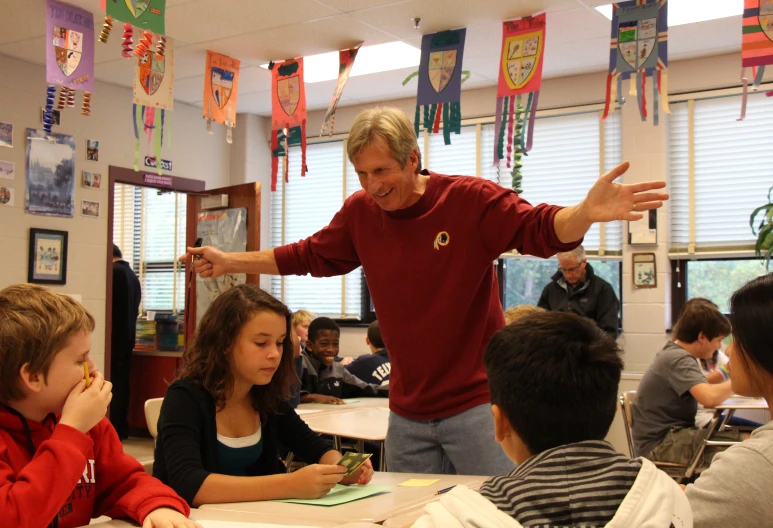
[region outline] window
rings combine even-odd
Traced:
[[[139,277],[142,290],[142,300],[141,311],[170,311],[175,313],[184,311],[185,291],[184,267],[178,264],[177,257],[185,252],[187,197],[183,194],[116,183],[114,196],[113,241],[121,250],[124,258]],[[167,230],[166,226],[174,227]]]
[[[621,135],[620,112],[613,112],[603,124],[597,111],[577,114],[538,118],[535,124],[533,149],[522,158],[523,166],[522,196],[532,204],[548,203],[560,205],[573,205],[580,202],[602,173],[609,171],[621,162]],[[505,161],[499,167],[491,166],[494,148],[494,124],[485,124],[482,130],[481,148],[483,177],[507,187],[512,187],[511,168],[507,168]],[[606,251],[622,251],[622,221],[605,223],[603,242],[601,238],[600,226],[596,223],[586,235],[583,245],[590,254],[602,249]],[[604,142],[604,155],[602,168],[601,150],[602,130]]]
[[[301,151],[299,147],[290,147],[289,152],[289,183],[285,184],[280,178],[277,184],[277,191],[271,194],[271,226],[272,246],[276,247],[306,238],[326,226],[343,204],[344,199],[360,189],[356,174],[346,159],[343,140],[319,143],[310,143],[307,147],[307,163],[308,171],[305,177],[301,178]],[[310,276],[272,276],[272,294],[283,301],[291,310],[308,309],[316,314],[340,318],[360,318],[362,309],[362,272],[360,268],[343,277],[314,278]]]
[[[554,258],[545,260],[530,258],[506,258],[502,260],[504,267],[504,293],[503,306],[507,308],[523,304],[537,305],[543,290],[551,281],[553,276],[558,272],[558,261]],[[617,297],[621,300],[621,260],[588,260],[595,274],[610,283]]]
[[[672,105],[670,120],[670,147],[671,239],[672,275],[672,319],[676,321],[683,302],[694,297],[705,297],[716,303],[722,312],[729,313],[729,300],[733,292],[750,280],[765,273],[765,264],[751,257],[756,239],[749,226],[750,214],[756,207],[765,203],[771,183],[769,168],[773,163],[773,153],[768,144],[768,139],[773,132],[773,104],[761,93],[749,95],[746,120],[737,122],[742,101],[739,95],[690,100]]]
[[[716,259],[714,260],[676,260],[672,262],[672,274],[674,282],[673,293],[674,302],[672,318],[675,323],[684,301],[697,297],[707,298],[717,304],[722,313],[730,313],[730,299],[733,293],[749,281],[767,273],[764,263],[758,259]]]
[[[670,141],[671,249],[675,253],[721,250],[741,250],[753,248],[755,240],[749,225],[749,216],[757,206],[766,203],[768,190],[772,184],[769,167],[773,166],[773,151],[768,143],[773,131],[773,103],[761,94],[749,95],[747,118],[743,121],[737,121],[741,105],[740,96],[698,100],[673,105],[670,117]],[[690,199],[690,187],[694,186],[693,203]],[[695,156],[692,168],[690,162],[690,152]],[[690,123],[694,132],[690,138]]]
[[[620,112],[613,112],[607,121],[602,122],[598,110],[579,113],[539,118],[536,122],[534,148],[523,161],[524,197],[535,205],[543,202],[572,205],[581,201],[600,175],[621,162],[621,133]],[[343,141],[309,142],[307,149],[308,172],[305,178],[300,177],[300,149],[292,146],[289,151],[290,184],[278,182],[277,191],[271,194],[271,238],[274,247],[300,240],[323,228],[340,208],[344,199],[360,189],[358,178],[347,158]],[[342,278],[272,277],[272,293],[292,309],[306,308],[320,315],[366,319],[371,310],[362,273],[359,269]],[[427,167],[436,172],[454,175],[478,175],[507,187],[512,186],[511,170],[503,162],[500,167],[491,167],[494,146],[494,124],[484,123],[462,126],[460,134],[451,134],[452,145],[444,145],[443,134],[429,134],[426,138],[427,149],[423,154]],[[585,238],[584,246],[589,253],[620,253],[622,246],[621,221],[605,224],[604,230],[595,225]],[[535,304],[545,283],[519,286],[514,282],[519,274],[519,260],[508,260],[514,295],[524,295],[528,288],[538,288]],[[619,261],[609,260],[610,280],[619,296]],[[529,266],[538,266],[535,260],[522,271],[527,275],[536,273]],[[557,267],[553,260],[548,266],[547,279]],[[423,148],[423,136],[418,143]],[[598,273],[606,278],[602,269]]]

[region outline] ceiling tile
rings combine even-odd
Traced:
[[[46,20],[45,0],[8,0],[2,2],[2,16],[0,16],[0,45],[12,43],[37,36],[44,37]]]
[[[289,28],[278,28],[227,38],[208,44],[211,50],[240,59],[244,63],[255,65],[265,64],[270,60],[280,60],[328,52],[351,47],[363,41],[368,45],[383,43],[394,40],[388,35],[378,31],[363,23],[346,15],[340,15],[336,17],[296,25]]]
[[[278,2],[246,0],[203,0],[170,7],[167,10],[166,25],[167,33],[193,43],[207,42],[231,36],[258,32],[265,29],[291,25],[335,15],[335,10],[313,0],[293,0],[289,2]]]

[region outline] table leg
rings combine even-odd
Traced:
[[[734,414],[735,410],[733,409],[727,409],[723,420],[718,430],[719,432],[723,431],[727,428],[727,424]]]
[[[339,451],[340,453],[341,449],[341,441],[340,437],[336,436],[333,436],[333,449]]]
[[[385,448],[385,442],[381,441],[383,442],[380,442],[380,458],[379,471],[383,471],[381,472],[387,471],[386,463]]]

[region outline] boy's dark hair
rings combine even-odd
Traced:
[[[119,248],[116,244],[113,244],[113,257],[123,259],[122,254]]]
[[[617,343],[590,320],[571,313],[546,312],[529,314],[505,327],[493,336],[484,353],[484,361],[487,371],[492,403],[498,405],[515,431],[533,455],[555,447],[588,440],[604,440],[615,416],[618,390],[623,364]]]
[[[319,332],[323,330],[330,330],[338,332],[340,335],[340,328],[335,321],[327,317],[316,317],[310,324],[308,332],[308,341],[313,343],[316,339]]]
[[[377,320],[370,323],[367,332],[367,337],[373,347],[380,349],[386,348],[382,338],[379,324]]]
[[[680,312],[679,317],[673,329],[672,335],[674,339],[686,343],[692,343],[698,340],[701,331],[710,341],[720,336],[728,336],[732,330],[728,318],[722,314],[714,303],[706,299],[698,298],[687,301]]]

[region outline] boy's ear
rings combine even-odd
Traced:
[[[26,390],[37,393],[41,391],[44,385],[44,381],[42,373],[33,373],[30,369],[30,363],[28,362],[22,366],[19,373],[22,381],[22,387]]]
[[[498,443],[500,443],[504,441],[506,437],[512,434],[512,426],[502,410],[498,405],[492,404],[491,408],[493,416],[495,428],[495,438]]]
[[[366,336],[366,340],[365,340],[367,345],[371,345],[371,343],[370,339]]]

